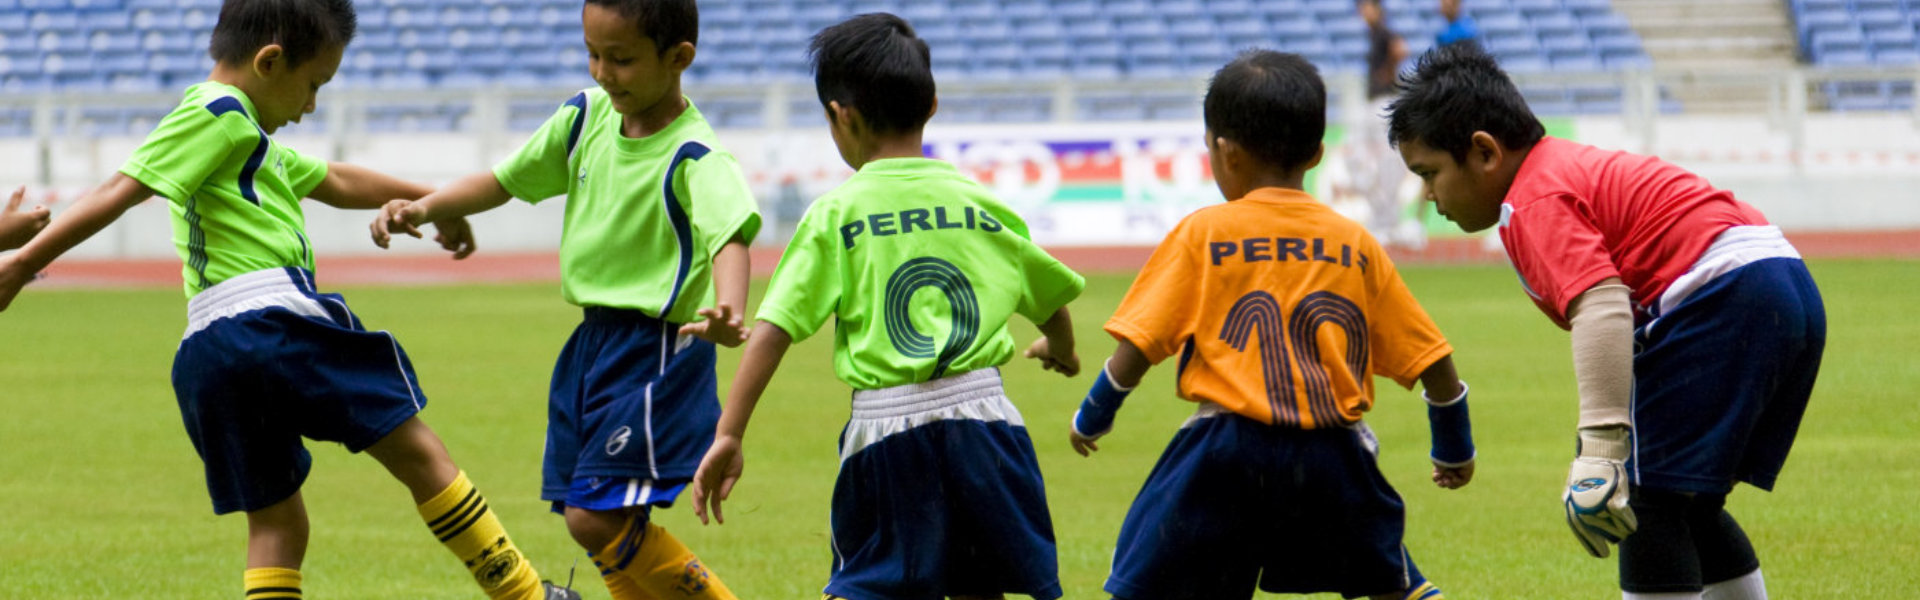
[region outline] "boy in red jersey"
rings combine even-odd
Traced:
[[[1227,203],[1203,208],[1184,218],[1157,248],[1104,329],[1120,342],[1073,419],[1070,443],[1085,456],[1110,429],[1121,403],[1151,365],[1179,355],[1178,396],[1200,405],[1151,472],[1123,523],[1106,590],[1120,600],[1216,600],[1252,598],[1255,588],[1276,593],[1337,592],[1348,598],[1439,600],[1441,593],[1418,572],[1402,544],[1405,506],[1375,464],[1376,440],[1361,419],[1374,403],[1372,375],[1386,375],[1405,387],[1419,379],[1429,396],[1436,484],[1457,489],[1472,479],[1474,459],[1463,384],[1455,376],[1451,347],[1403,283],[1380,245],[1360,224],[1339,215],[1301,189],[1305,173],[1321,160],[1326,91],[1314,67],[1299,56],[1255,49],[1225,66],[1214,77],[1205,101],[1206,138],[1213,172]]]
[[[1469,232],[1495,226],[1527,293],[1554,323],[1571,332],[1580,403],[1578,450],[1563,498],[1570,526],[1590,554],[1605,558],[1612,542],[1621,546],[1620,584],[1627,598],[1765,599],[1759,563],[1744,532],[1723,506],[1737,481],[1770,490],[1790,448],[1816,376],[1826,337],[1821,297],[1795,249],[1758,211],[1688,171],[1660,160],[1549,138],[1493,58],[1472,46],[1449,46],[1424,55],[1391,111],[1390,136],[1440,212]]]

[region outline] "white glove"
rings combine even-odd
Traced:
[[[1604,558],[1610,555],[1609,544],[1619,542],[1637,528],[1637,520],[1629,505],[1629,489],[1623,464],[1629,453],[1629,431],[1626,427],[1581,428],[1578,456],[1572,463],[1563,499],[1568,522],[1577,538],[1592,556]]]

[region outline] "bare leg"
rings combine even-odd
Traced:
[[[301,494],[296,491],[291,497],[273,505],[247,513],[249,530],[247,567],[251,569],[260,568],[271,568],[300,569],[308,543],[309,525]]]
[[[459,471],[440,439],[424,422],[414,416],[368,449],[367,453],[376,459],[398,480],[408,488],[416,504],[424,503],[448,487],[458,475]]]
[[[631,511],[600,511],[568,506],[563,510],[569,532],[579,545],[590,552],[597,553],[611,545],[624,531]]]

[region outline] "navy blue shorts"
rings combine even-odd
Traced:
[[[874,400],[856,394],[852,418],[841,437],[842,465],[833,495],[831,521],[834,566],[824,593],[859,600],[932,600],[959,595],[1022,594],[1045,600],[1060,598],[1055,540],[1035,452],[1020,415],[1004,395],[995,369],[983,369],[915,386],[917,392]]]
[[[712,442],[720,413],[715,376],[715,346],[709,341],[678,334],[679,325],[647,316],[637,311],[590,307],[558,359],[552,379],[541,499],[553,502],[556,512],[564,505],[608,511],[628,506],[670,505],[691,478]]]
[[[1803,262],[1795,258],[1769,258],[1744,265],[1709,281],[1635,335],[1635,395],[1633,403],[1634,454],[1628,466],[1639,486],[1680,492],[1725,493],[1741,480],[1762,489],[1771,489],[1793,443],[1815,381],[1825,343],[1826,325],[1822,300]]]
[[[366,332],[339,295],[315,293],[310,273],[297,269],[259,271],[234,278],[201,292],[190,303],[190,328],[176,355],[171,376],[185,427],[204,464],[207,484],[216,514],[262,509],[287,499],[299,490],[309,471],[312,458],[300,438],[342,443],[351,453],[365,450],[417,413],[427,404],[407,355],[388,332]]]
[[[1405,505],[1377,469],[1374,440],[1367,430],[1342,428],[1303,430],[1271,426],[1229,413],[1194,420],[1178,432],[1150,474],[1122,525],[1107,591],[1124,600],[1223,600],[1252,598],[1256,585],[1265,592],[1295,594],[1334,592],[1350,598],[1401,591],[1409,586],[1408,563],[1402,545]]]

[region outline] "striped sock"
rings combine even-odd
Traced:
[[[588,553],[607,586],[613,600],[657,600],[640,588],[638,584],[631,579],[623,572],[611,569],[612,561],[600,553]]]
[[[298,570],[283,568],[248,568],[243,575],[246,600],[299,600],[303,598],[301,590],[302,575]]]
[[[543,596],[538,576],[512,542],[482,496],[462,471],[449,486],[433,498],[417,507],[421,516],[438,540],[464,562],[477,583],[489,597],[495,600],[533,600]]]
[[[673,536],[658,525],[630,516],[625,531],[593,557],[604,578],[608,579],[612,590],[613,577],[624,577],[638,589],[654,598],[701,600],[738,600],[717,576],[708,571],[695,555]],[[649,596],[616,597],[621,600],[643,599]]]

